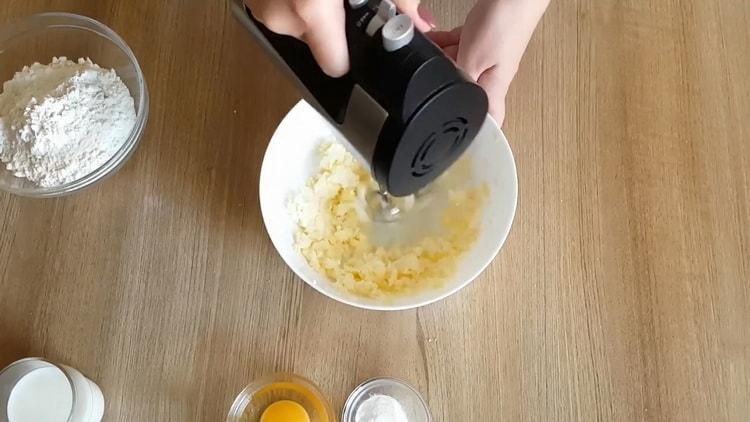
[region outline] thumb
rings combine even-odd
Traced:
[[[400,11],[409,16],[414,21],[416,28],[423,32],[429,32],[437,27],[436,20],[430,10],[423,5],[420,5],[420,0],[395,0],[394,2]]]
[[[507,93],[513,78],[513,73],[495,66],[482,74],[478,79],[477,83],[484,88],[488,96],[489,102],[489,112],[501,127],[505,117],[505,101]]]
[[[327,22],[323,25],[307,24],[308,30],[304,32],[302,38],[308,45],[313,55],[323,71],[331,77],[341,77],[349,71],[349,57],[345,29],[345,16],[344,8],[336,2],[329,2],[332,6],[316,10],[320,15],[311,17],[307,22]]]

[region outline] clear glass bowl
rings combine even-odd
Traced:
[[[68,195],[95,184],[116,172],[134,152],[143,133],[147,122],[149,109],[148,89],[141,69],[133,52],[119,35],[103,24],[87,17],[64,13],[45,13],[30,16],[0,28],[0,82],[12,79],[14,74],[25,66],[37,62],[45,64],[50,63],[53,57],[64,56],[71,60],[88,57],[103,68],[114,69],[128,88],[135,101],[136,113],[136,123],[126,141],[113,157],[93,172],[75,181],[57,187],[40,187],[25,179],[17,177],[5,169],[4,163],[0,163],[0,189],[19,195],[33,197],[54,197]]]
[[[299,404],[306,410],[311,422],[336,422],[335,416],[327,399],[313,382],[297,375],[286,373],[278,373],[258,379],[252,382],[238,395],[233,404],[228,415],[227,422],[258,422],[262,414],[268,406],[277,401],[284,400],[290,400]]]
[[[363,402],[373,395],[384,395],[389,396],[398,401],[406,414],[409,422],[431,422],[431,416],[428,407],[426,403],[417,390],[405,382],[394,378],[375,378],[366,381],[359,385],[349,396],[344,406],[341,422],[355,422],[356,418],[357,412]]]

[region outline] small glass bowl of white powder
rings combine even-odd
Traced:
[[[64,13],[44,13],[28,17],[0,28],[0,124],[0,189],[19,195],[34,197],[53,197],[67,195],[96,184],[117,171],[135,151],[146,125],[149,106],[148,92],[144,76],[135,55],[122,38],[105,25],[84,16]]]
[[[349,396],[344,406],[341,422],[431,422],[431,416],[427,404],[416,389],[405,382],[394,378],[387,378],[383,377],[368,380],[359,385]]]

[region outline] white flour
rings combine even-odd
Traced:
[[[374,394],[365,400],[358,408],[355,417],[355,422],[409,422],[408,418],[401,405],[396,399],[386,395]]]
[[[26,178],[40,186],[47,187],[58,186],[76,180],[93,172],[113,156],[126,140],[135,124],[136,118],[134,101],[128,89],[114,71],[101,68],[87,59],[79,59],[77,63],[62,57],[56,58],[48,66],[36,63],[16,73],[13,79],[3,84],[3,91],[0,95],[0,159],[15,176]]]

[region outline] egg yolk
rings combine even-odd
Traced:
[[[304,407],[294,401],[286,400],[282,400],[274,403],[267,407],[261,416],[260,422],[310,422],[309,416]]]

